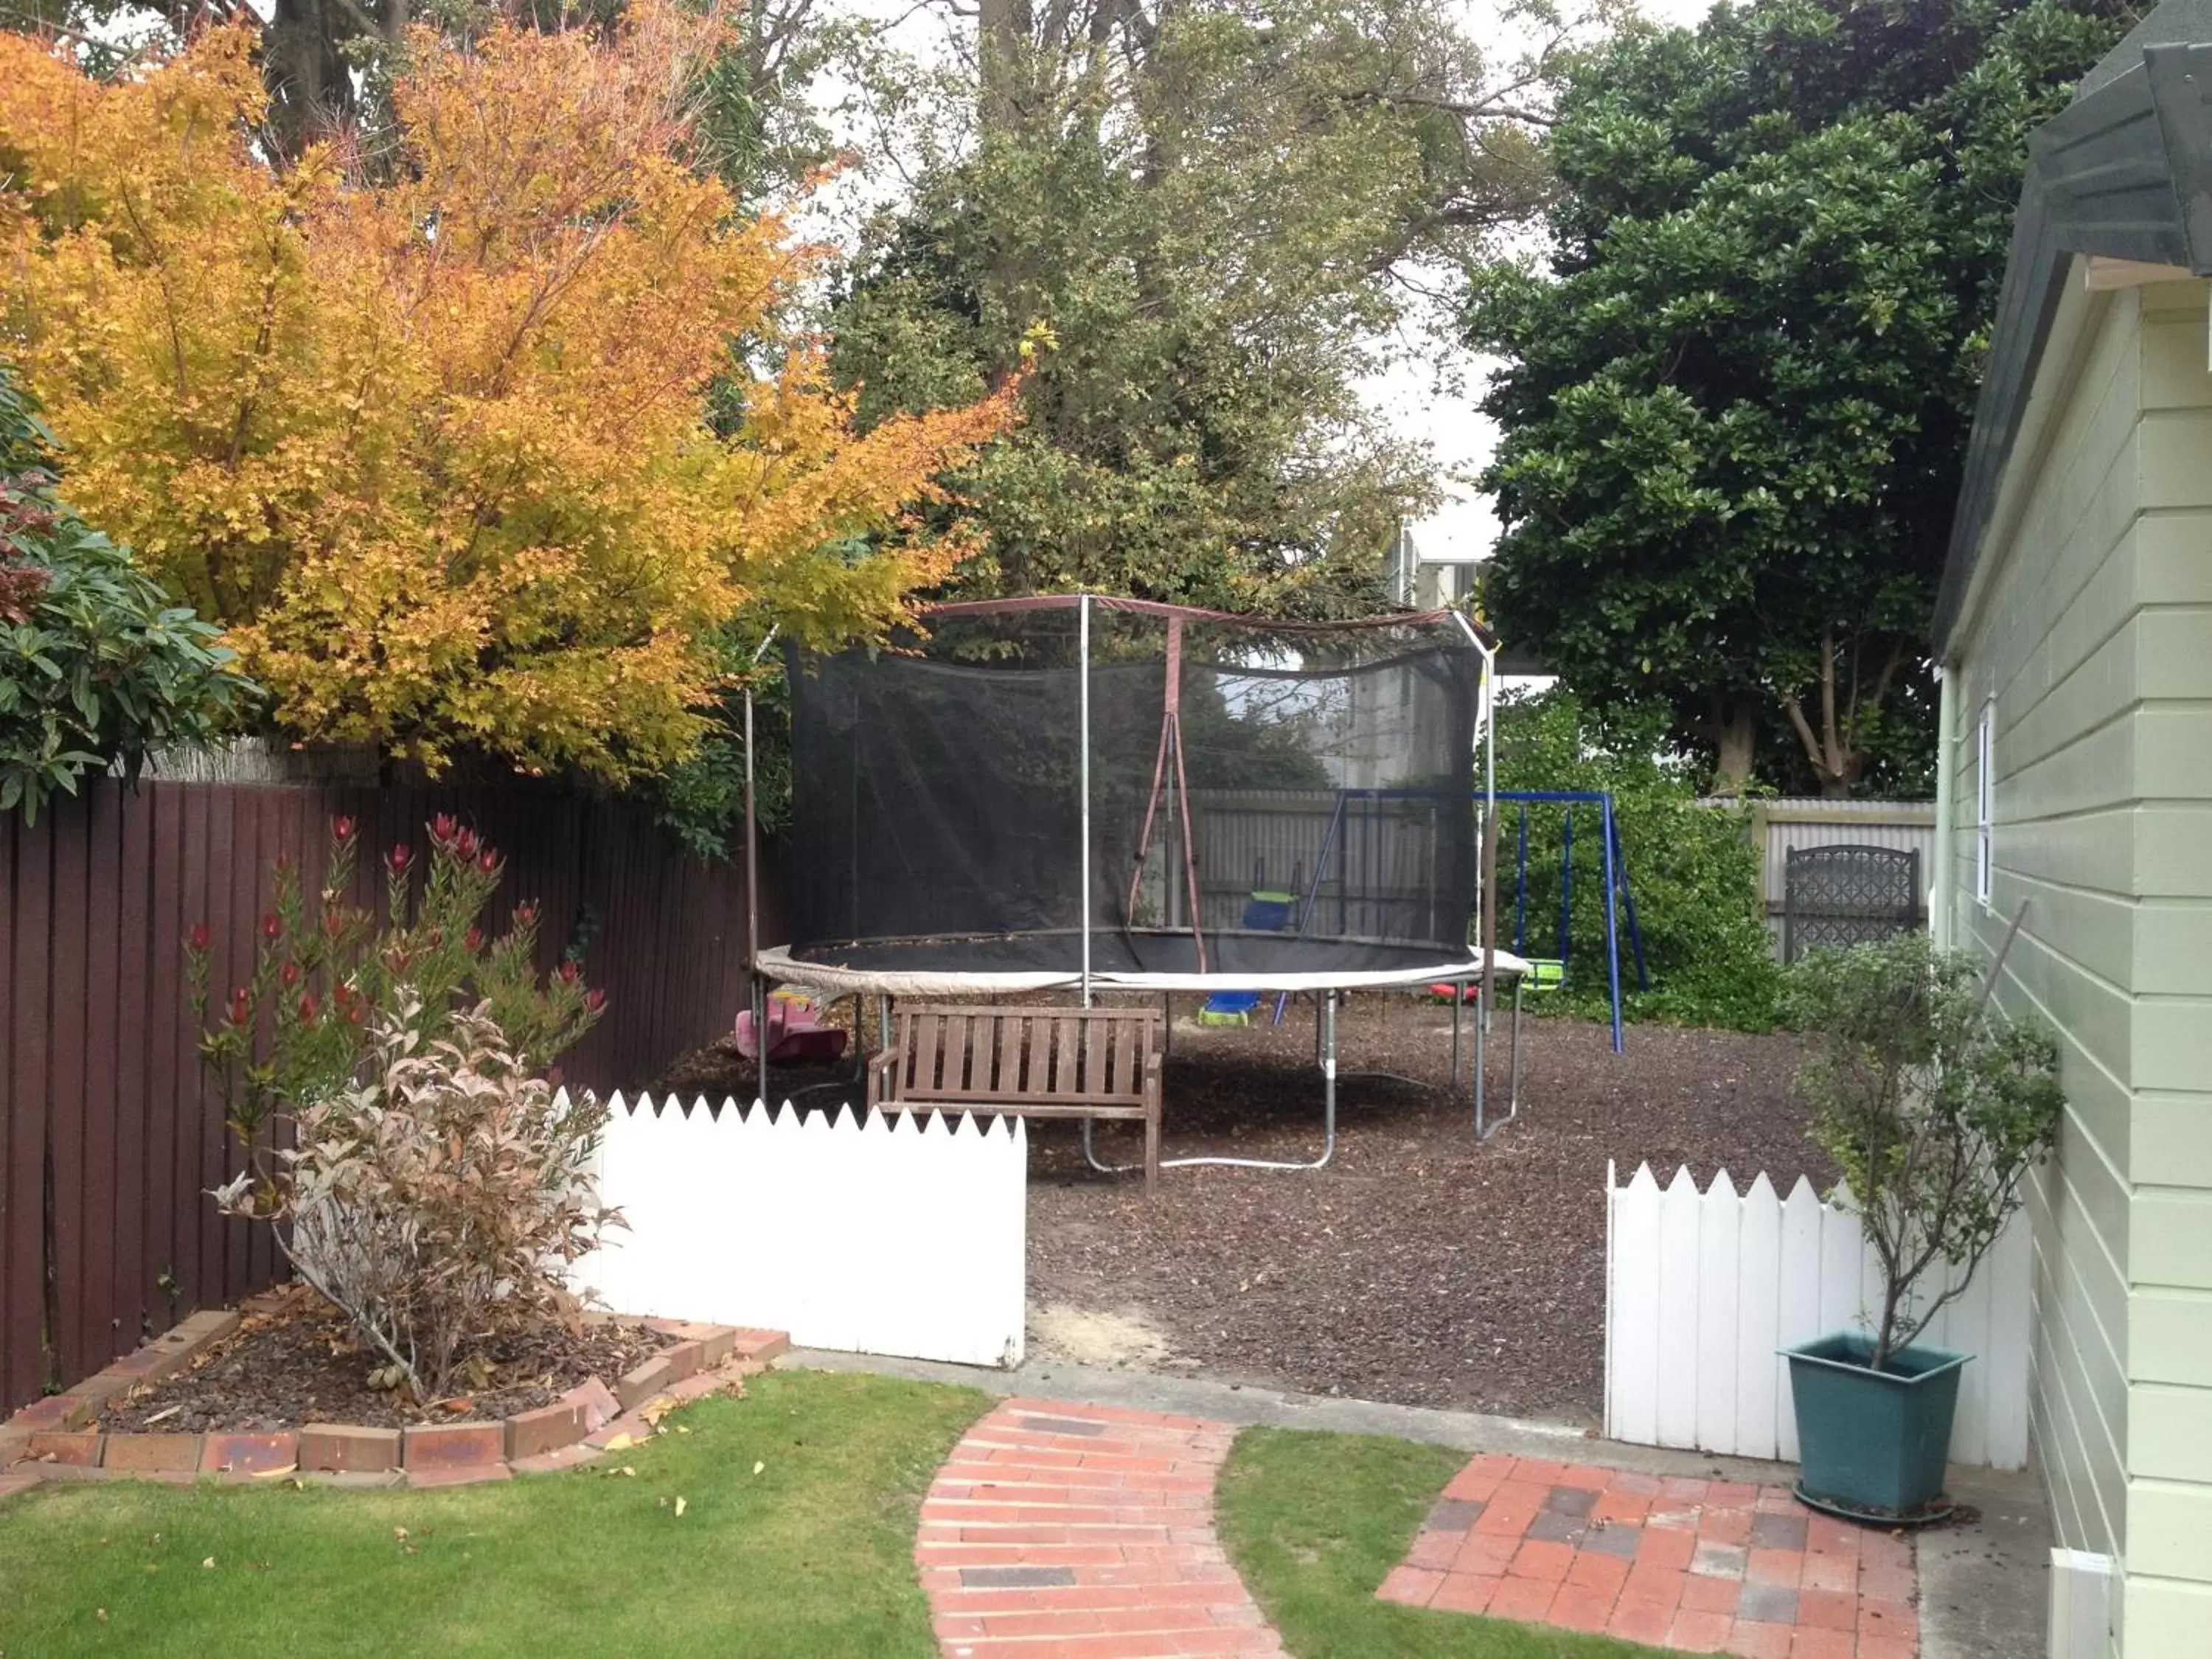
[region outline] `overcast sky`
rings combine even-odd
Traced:
[[[1441,468],[1452,472],[1475,472],[1487,460],[1495,436],[1494,427],[1474,407],[1480,395],[1481,361],[1470,355],[1451,366],[1465,389],[1460,392],[1436,389],[1435,363],[1406,362],[1370,383],[1370,397],[1400,431],[1427,440]],[[1486,501],[1465,483],[1447,483],[1450,500],[1436,515],[1413,526],[1414,542],[1425,558],[1474,559],[1486,556],[1497,528]],[[1709,12],[1713,0],[1643,0],[1642,9],[1648,15],[1671,23],[1692,24]],[[1465,8],[1470,16],[1490,16],[1492,8],[1474,3]]]

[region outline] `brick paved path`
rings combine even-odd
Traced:
[[[1152,1656],[1284,1654],[1230,1565],[1213,1529],[1212,1486],[1236,1431],[1231,1425],[1094,1406],[1068,1406],[1014,1399],[1000,1404],[965,1436],[939,1474],[924,1504],[915,1555],[942,1651],[952,1659],[1147,1659]]]
[[[1404,1561],[1388,1576],[1377,1595],[1416,1605],[1594,1632],[1683,1650],[1746,1656],[1747,1659],[1914,1659],[1917,1650],[1917,1577],[1910,1540],[1835,1521],[1804,1510],[1784,1487],[1645,1475],[1499,1455],[1478,1455],[1447,1487]]]

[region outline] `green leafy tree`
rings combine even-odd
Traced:
[[[1493,620],[1598,708],[1658,702],[1675,740],[1711,757],[1723,788],[1741,787],[1766,738],[1766,776],[1827,794],[1925,787],[1933,705],[1925,641],[2030,130],[2055,109],[2128,21],[2117,0],[1762,0],[1717,9],[1695,32],[1634,26],[1571,69],[1547,147],[1562,188],[1547,216],[1548,269],[1497,262],[1475,273],[1467,315],[1470,341],[1504,360],[1486,406],[1504,431],[1488,476],[1505,527],[1483,597]]]
[[[170,601],[159,585],[137,568],[129,552],[87,525],[54,495],[50,434],[4,363],[0,365],[0,812],[20,809],[30,822],[54,791],[75,795],[80,778],[118,766],[134,781],[149,749],[211,738],[255,689],[232,671],[233,653],[216,642],[218,630]]]
[[[994,0],[980,14],[976,72],[953,100],[950,129],[924,148],[911,199],[873,224],[851,284],[833,311],[836,372],[860,388],[864,419],[969,397],[1014,369],[1033,325],[1049,338],[1022,392],[1023,422],[953,482],[959,501],[946,510],[981,538],[953,585],[963,595],[1090,588],[1234,609],[1322,617],[1372,608],[1381,600],[1381,555],[1398,523],[1432,500],[1434,471],[1419,448],[1390,437],[1362,404],[1358,381],[1377,361],[1376,342],[1420,309],[1407,284],[1423,269],[1468,259],[1536,209],[1549,189],[1534,138],[1547,64],[1570,27],[1553,18],[1534,55],[1509,66],[1485,58],[1441,0],[1297,0],[1261,15],[1214,1],[1176,8],[1126,0],[1038,8]]]

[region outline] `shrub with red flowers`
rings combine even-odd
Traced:
[[[210,933],[204,924],[191,928],[186,944],[188,994],[203,1029],[199,1048],[263,1202],[280,1172],[271,1156],[271,1128],[310,1103],[361,1080],[376,1015],[407,1002],[419,1009],[413,1021],[425,1045],[450,1040],[464,1013],[488,1022],[526,1071],[541,1073],[595,1022],[605,1005],[603,993],[586,987],[574,959],[543,975],[537,968],[538,908],[527,901],[513,908],[504,931],[493,935],[485,915],[504,867],[501,855],[470,828],[442,815],[429,823],[426,853],[397,843],[379,856],[385,887],[384,918],[346,901],[360,849],[358,828],[349,817],[335,818],[323,880],[313,896],[304,892],[297,862],[282,854],[275,862],[270,908],[262,915],[252,975],[219,997],[211,981]]]
[[[524,902],[495,938],[484,920],[504,866],[471,829],[442,815],[429,823],[427,852],[398,843],[382,853],[383,917],[347,902],[360,848],[356,824],[336,818],[322,884],[310,897],[294,860],[279,856],[249,978],[216,1002],[208,928],[194,926],[186,942],[189,994],[202,1027],[202,1061],[216,1080],[246,1167],[213,1194],[224,1213],[270,1223],[295,1272],[344,1311],[365,1342],[386,1359],[371,1379],[428,1402],[498,1336],[575,1311],[563,1274],[607,1219],[583,1178],[606,1111],[586,1092],[571,1098],[544,1070],[598,1018],[605,1005],[571,957],[547,975],[537,970],[538,907]]]

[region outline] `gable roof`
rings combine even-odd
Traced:
[[[2165,0],[2080,82],[2074,102],[2032,135],[2021,197],[1936,605],[1933,636],[1939,653],[1956,625],[2074,256],[2090,255],[2184,268],[2212,276],[2212,0]]]

